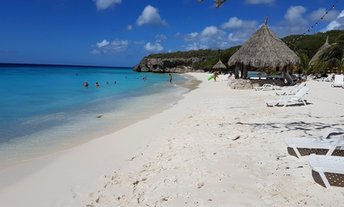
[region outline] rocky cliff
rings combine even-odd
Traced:
[[[196,71],[192,66],[196,63],[201,62],[206,60],[203,58],[196,58],[198,57],[190,58],[148,58],[146,57],[137,65],[134,67],[134,71],[141,72],[145,72],[166,73],[184,73],[189,72]]]

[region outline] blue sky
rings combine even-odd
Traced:
[[[198,3],[197,0],[27,0],[23,1],[13,0],[3,0],[0,6],[0,62],[30,63],[71,64],[113,66],[132,66],[138,63],[141,58],[151,53],[180,51],[193,49],[226,48],[241,44],[263,23],[265,16],[269,16],[268,26],[281,37],[291,34],[300,34],[304,32],[325,13],[325,9],[331,7],[335,0],[229,0],[219,9],[215,8],[212,0],[206,0],[202,3]],[[321,31],[344,28],[344,1],[339,1],[335,9],[331,10],[325,18],[310,34]]]

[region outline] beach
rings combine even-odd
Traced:
[[[113,133],[56,153],[36,158],[0,171],[0,206],[12,207],[33,206],[37,207],[58,206],[83,206],[87,207],[128,206],[337,206],[343,203],[344,189],[335,187],[327,189],[315,183],[312,176],[307,157],[298,158],[288,155],[284,139],[291,136],[317,136],[332,128],[344,128],[344,88],[331,88],[331,83],[311,81],[305,83],[312,89],[305,97],[310,104],[306,106],[284,107],[267,107],[264,101],[276,99],[275,91],[233,90],[227,86],[227,81],[207,81],[209,74],[203,73],[188,73],[192,76],[201,81],[199,87],[186,94],[173,106]]]

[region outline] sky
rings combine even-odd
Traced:
[[[162,53],[200,49],[223,49],[242,44],[262,25],[266,16],[270,17],[267,26],[281,38],[291,34],[302,34],[324,14],[327,8],[331,8],[337,0],[228,0],[219,8],[215,8],[213,0],[204,0],[202,4],[195,0],[27,0],[23,1],[15,0],[2,0],[0,8],[0,63],[7,63],[70,64],[75,65],[122,66],[131,67],[138,63],[143,57],[153,53]],[[311,34],[336,29],[344,29],[344,0],[339,0],[335,8],[330,10],[323,20],[307,34]]]

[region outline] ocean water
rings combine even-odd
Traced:
[[[181,97],[181,95],[189,90],[182,85],[188,81],[185,77],[173,75],[173,84],[169,83],[168,74],[135,73],[129,68],[110,68],[51,66],[0,66],[0,165],[4,166],[25,160],[57,150],[72,146],[100,135],[104,135],[149,115],[154,111],[161,110],[168,107]],[[83,81],[89,82],[89,87],[83,87]],[[100,87],[95,87],[95,82],[99,82]]]

